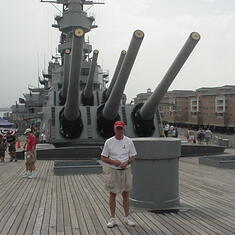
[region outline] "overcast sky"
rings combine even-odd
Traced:
[[[144,30],[145,36],[125,90],[129,101],[139,93],[144,92],[149,88],[154,89],[163,77],[170,65],[192,31],[198,31],[202,38],[169,89],[196,89],[200,87],[207,87],[227,85],[234,85],[235,63],[235,0],[106,0],[104,5],[98,5],[91,8],[88,12],[95,13],[96,23],[99,27],[88,34],[94,49],[100,50],[98,62],[105,70],[109,70],[111,79],[121,50],[127,49],[134,29]],[[0,107],[7,107],[13,104],[22,94],[27,92],[27,85],[37,86],[38,63],[40,73],[47,65],[48,61],[55,52],[59,39],[58,29],[50,28],[54,21],[54,16],[59,12],[50,4],[42,3],[38,0],[10,0],[1,3],[0,26],[1,30],[0,43],[1,47],[0,60]]]

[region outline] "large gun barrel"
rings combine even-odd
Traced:
[[[126,54],[126,51],[124,50],[122,50],[117,64],[113,77],[109,86],[106,92],[106,96],[107,98],[109,97],[114,86],[116,81],[121,68],[123,62]]]
[[[135,60],[142,41],[144,37],[144,33],[140,30],[136,30],[133,34],[132,39],[119,72],[114,86],[109,97],[105,104],[100,106],[97,111],[97,128],[100,134],[105,137],[109,137],[113,135],[113,123],[119,119],[118,111],[125,87],[127,81],[129,76]]]
[[[70,68],[69,79],[66,101],[65,106],[62,110],[60,114],[61,128],[61,134],[68,138],[73,138],[78,137],[82,129],[82,123],[81,116],[79,108],[79,95],[80,77],[81,63],[83,51],[84,35],[84,30],[77,27],[74,31],[72,42],[72,48]]]
[[[93,92],[93,83],[94,79],[95,71],[97,64],[97,60],[99,52],[98,50],[94,50],[93,53],[92,61],[90,70],[88,80],[86,86],[82,95],[82,101],[83,105],[94,105]]]
[[[146,102],[145,104],[140,104],[135,107],[132,113],[132,117],[134,125],[135,131],[139,136],[151,136],[155,128],[153,122],[154,115],[160,102],[180,70],[188,58],[200,39],[200,35],[196,32],[192,32],[181,50],[177,56],[164,77],[151,96]]]
[[[62,90],[60,94],[60,104],[63,105],[64,105],[66,100],[67,94],[68,84],[69,80],[70,64],[70,49],[66,49],[64,53],[64,68],[63,81],[63,85]]]
[[[134,63],[139,49],[141,44],[144,37],[144,33],[140,30],[136,30],[133,34],[133,36],[126,55],[122,64],[121,68],[114,86],[108,99],[104,106],[103,113],[104,118],[108,120],[114,120],[118,113],[118,111],[124,90],[129,76]]]
[[[148,120],[152,119],[155,113],[160,102],[165,94],[177,75],[180,70],[181,69],[200,39],[200,35],[198,33],[194,32],[192,33],[191,33],[185,44],[177,56],[164,77],[151,96],[147,101],[142,107],[140,110],[140,114],[143,119]]]

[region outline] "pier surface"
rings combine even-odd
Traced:
[[[180,158],[180,196],[184,209],[176,213],[157,214],[132,208],[132,218],[138,225],[134,228],[130,228],[123,223],[123,213],[121,197],[118,196],[117,210],[118,226],[111,229],[106,228],[106,222],[109,217],[108,198],[108,194],[103,188],[104,176],[95,174],[87,175],[54,176],[53,171],[53,161],[37,161],[36,179],[23,179],[22,175],[24,171],[24,161],[0,163],[0,234],[4,235],[9,234],[17,234],[21,235],[34,234],[58,234],[56,235],[68,234],[95,235],[112,234],[116,235],[121,234],[194,234],[235,234],[235,170],[225,169],[220,169],[198,164],[198,157],[192,158]]]

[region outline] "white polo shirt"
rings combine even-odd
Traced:
[[[116,139],[116,137],[114,136],[108,139],[107,139],[104,145],[101,155],[105,157],[107,157],[113,160],[117,160],[121,162],[121,163],[129,160],[129,157],[134,156],[137,154],[135,147],[131,139],[125,136],[120,140]],[[111,165],[112,168],[117,169],[121,169],[121,167],[117,167],[113,165]],[[131,166],[129,165],[126,167],[128,168]]]

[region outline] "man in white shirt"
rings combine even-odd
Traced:
[[[41,137],[41,143],[46,143],[46,136],[44,132],[42,132]]]
[[[169,124],[166,124],[164,128],[165,137],[168,137],[169,128],[170,128]]]
[[[207,146],[212,138],[212,133],[210,129],[208,128],[205,132],[205,139]]]
[[[125,214],[124,222],[130,226],[135,226],[135,223],[130,219],[129,214],[129,192],[132,187],[132,181],[131,164],[134,160],[137,153],[132,140],[124,135],[124,131],[125,123],[122,121],[116,121],[114,124],[114,130],[115,136],[112,137],[106,140],[103,150],[101,154],[101,160],[106,163],[110,165],[109,170],[107,174],[107,179],[105,187],[110,193],[109,204],[111,213],[111,217],[107,225],[110,229],[117,224],[115,219],[116,199],[116,195],[121,192],[123,199],[123,206]]]

